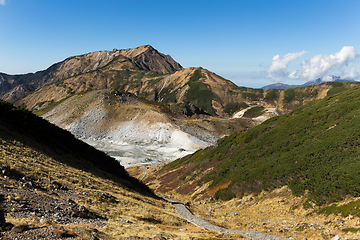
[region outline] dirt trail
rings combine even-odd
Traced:
[[[166,201],[172,204],[178,214],[189,222],[205,230],[211,230],[216,231],[220,233],[241,234],[245,237],[257,240],[283,240],[288,239],[290,238],[286,238],[268,234],[264,233],[251,231],[233,230],[220,227],[210,223],[201,218],[194,215],[188,210],[185,203],[180,201],[171,200],[164,197],[160,196],[162,198]]]

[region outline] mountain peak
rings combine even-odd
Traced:
[[[136,48],[130,49],[121,50],[120,54],[128,58],[132,59],[135,64],[140,68],[144,70],[148,70],[153,71],[164,74],[184,69],[180,64],[173,59],[170,55],[166,55],[159,52],[154,48],[150,45],[144,45]]]
[[[121,55],[122,55],[129,58],[134,58],[143,53],[150,50],[157,50],[150,45],[144,45],[134,48],[132,48],[121,50]]]
[[[66,79],[84,74],[91,74],[92,71],[99,69],[111,63],[118,63],[123,66],[126,61],[127,66],[138,70],[153,71],[161,74],[165,74],[184,69],[181,65],[173,59],[171,56],[160,53],[150,45],[144,45],[136,48],[119,50],[115,49],[111,51],[98,51],[76,56],[70,57],[61,62],[54,64],[47,69],[42,71],[39,71],[34,74],[8,75],[0,73],[0,98],[12,102],[30,92],[40,88],[44,85],[60,81]]]

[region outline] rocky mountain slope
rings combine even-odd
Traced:
[[[73,78],[85,74],[89,74],[93,77],[92,72],[105,66],[113,61],[118,62],[117,67],[129,67],[133,69],[152,71],[164,74],[182,69],[181,65],[174,61],[169,55],[165,55],[160,53],[149,45],[145,45],[134,49],[129,49],[119,50],[115,49],[111,51],[98,51],[78,56],[70,57],[61,62],[55,64],[43,71],[20,75],[11,75],[0,73],[0,98],[12,102],[28,93],[36,90],[47,84],[49,84],[61,81],[65,79]],[[85,89],[89,88],[90,89],[95,88],[88,83]]]

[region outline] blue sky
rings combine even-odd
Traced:
[[[170,55],[184,67],[194,67],[201,66],[230,80],[240,86],[259,87],[276,82],[283,82],[289,84],[300,84],[318,77],[324,77],[335,75],[360,80],[360,33],[359,29],[360,17],[360,1],[356,0],[323,1],[319,0],[285,0],[259,0],[215,1],[209,0],[175,1],[147,0],[141,1],[129,0],[0,0],[0,72],[11,74],[27,73],[46,69],[51,65],[68,57],[99,50],[106,50],[132,48],[142,45],[149,44],[161,52]]]

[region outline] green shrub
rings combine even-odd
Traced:
[[[190,78],[188,82],[189,87],[190,87],[186,94],[186,99],[190,102],[194,102],[197,108],[202,109],[202,110],[211,115],[215,115],[214,111],[212,107],[212,101],[214,97],[213,93],[208,87],[208,85],[200,81],[201,75],[201,69],[199,68],[195,70],[193,74]]]
[[[334,87],[341,87],[345,84],[342,82],[328,82],[325,84],[330,85]]]
[[[264,100],[268,102],[273,101],[274,101],[277,96],[276,91],[275,89],[269,89],[271,90],[267,90],[269,91],[267,92],[265,97]]]
[[[250,107],[244,102],[228,102],[225,106],[224,108],[224,112],[228,114],[229,115],[231,115],[236,112],[242,109],[244,109],[248,107]]]
[[[253,107],[246,111],[243,116],[249,118],[254,118],[258,116],[262,115],[263,111],[265,108],[262,106],[256,106],[254,107]]]
[[[346,90],[346,88],[344,87],[334,87],[332,88],[327,92],[327,96],[329,96],[337,94]]]
[[[252,101],[258,101],[262,96],[262,94],[260,94],[249,92],[242,92],[241,94],[242,98]]]
[[[215,199],[218,200],[222,200],[227,201],[232,199],[236,197],[236,196],[230,189],[226,188],[225,189],[221,189],[216,192],[214,196]]]
[[[289,103],[295,99],[295,89],[288,89],[284,91],[284,101],[285,103]]]

